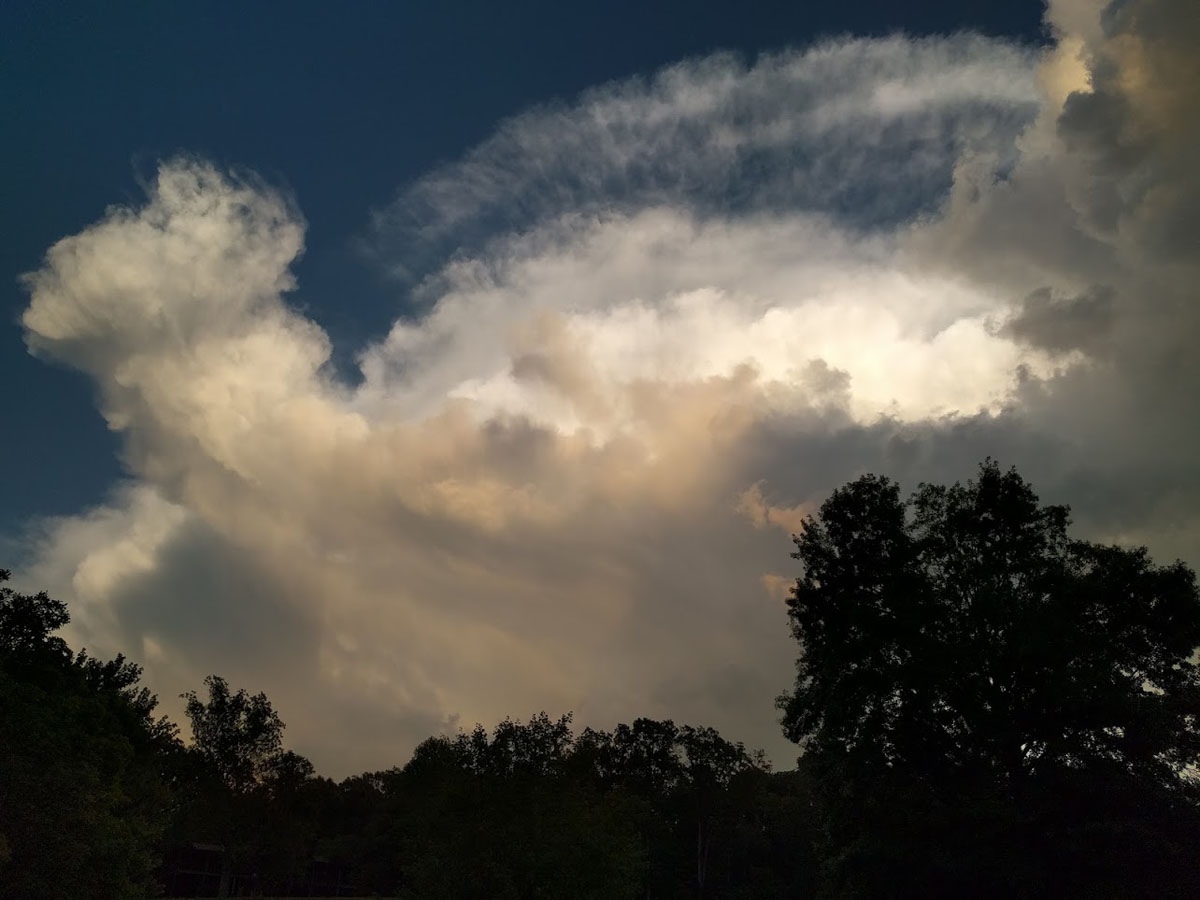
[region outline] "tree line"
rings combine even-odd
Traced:
[[[1145,552],[1072,539],[1067,508],[1041,504],[1027,481],[989,460],[967,484],[921,486],[906,499],[892,480],[868,474],[834,492],[793,538],[800,572],[786,609],[799,652],[795,685],[777,699],[784,733],[799,745],[797,768],[773,773],[762,755],[707,728],[641,718],[604,732],[546,715],[427,739],[404,765],[335,782],[283,745],[284,724],[266,696],[232,688],[216,675],[185,697],[190,740],[161,715],[135,664],[72,651],[56,633],[69,619],[61,601],[11,590],[0,572],[0,896],[33,900],[167,896],[362,896],[456,898],[1200,897],[1200,789],[1196,777],[1200,745],[1200,600],[1193,571],[1181,563],[1158,567]]]

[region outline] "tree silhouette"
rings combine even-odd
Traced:
[[[985,853],[1002,879],[1020,871],[999,844],[1022,840],[1010,833],[985,835],[1008,817],[1057,834],[1058,869],[1074,865],[1062,852],[1078,828],[1091,828],[1093,849],[1111,844],[1112,857],[1151,855],[1158,872],[1171,867],[1172,837],[1159,826],[1191,817],[1194,806],[1188,774],[1200,757],[1200,679],[1192,655],[1200,640],[1200,602],[1193,573],[1181,563],[1157,568],[1144,549],[1125,549],[1070,539],[1068,508],[1043,505],[1015,470],[1004,472],[990,459],[968,485],[922,485],[907,502],[889,479],[868,475],[836,491],[793,539],[803,568],[788,604],[793,634],[802,646],[794,691],[779,698],[785,734],[806,749],[806,764],[831,785],[829,814],[841,823],[841,845],[829,850],[858,875],[876,869],[895,890],[895,866],[923,859],[930,867],[915,877],[928,886],[967,858],[977,870]],[[923,850],[908,845],[914,813],[928,827],[944,826],[940,835],[925,834]],[[955,831],[981,827],[971,816],[986,820],[970,848],[956,843]],[[1101,778],[1114,802],[1105,808],[1086,795]],[[1094,871],[1077,877],[1100,883],[1118,876]],[[1054,796],[1056,811],[1037,801]],[[1119,806],[1137,794],[1146,802]],[[870,820],[875,833],[854,824]],[[859,884],[852,892],[883,888]]]
[[[405,766],[335,782],[317,777],[309,760],[282,748],[283,723],[268,699],[209,676],[203,693],[183,694],[194,741],[185,751],[131,662],[76,653],[54,632],[69,620],[65,606],[43,594],[23,595],[0,583],[0,896],[36,899],[153,896],[156,861],[168,893],[265,896],[363,895],[464,898],[591,897],[719,898],[862,897],[1196,897],[1200,892],[1194,849],[1200,842],[1200,671],[1200,598],[1193,573],[1185,565],[1156,566],[1146,552],[1073,540],[1066,507],[1042,505],[1023,478],[988,461],[967,485],[922,485],[907,501],[888,479],[868,475],[836,491],[794,539],[803,570],[788,605],[792,631],[801,644],[795,689],[779,699],[784,730],[804,748],[797,771],[772,774],[762,756],[705,728],[646,719],[574,735],[570,716],[546,716],[425,740]]]
[[[71,649],[53,631],[68,621],[66,607],[43,594],[23,596],[0,585],[0,896],[35,900],[153,896],[161,886],[167,895],[316,896],[364,895],[464,898],[786,898],[806,894],[813,884],[812,781],[800,773],[772,776],[761,756],[709,729],[641,718],[612,730],[572,734],[570,717],[539,716],[424,741],[405,767],[334,782],[317,777],[309,760],[282,748],[283,723],[266,696],[233,689],[220,677],[206,678],[204,691],[184,694],[194,744],[184,749],[171,722],[153,718],[156,698],[139,684],[140,669],[119,656],[108,662]]]
[[[27,596],[2,585],[10,574],[0,569],[0,896],[27,900],[147,896],[153,894],[157,844],[170,808],[166,763],[179,752],[172,724],[152,718],[157,699],[138,683],[142,670],[120,657],[107,662],[73,652],[52,632],[69,622],[65,606],[42,593]]]
[[[639,718],[630,725],[620,724],[610,733],[586,728],[575,747],[576,760],[588,768],[613,797],[626,797],[635,801],[628,814],[637,822],[648,853],[647,889],[654,896],[718,897],[732,870],[728,857],[733,833],[751,800],[747,792],[737,790],[739,779],[755,775],[765,776],[769,768],[761,751],[748,751],[743,744],[726,741],[713,728],[676,725],[673,721]]]
[[[234,693],[224,679],[211,674],[204,680],[208,697],[204,701],[193,690],[182,695],[193,734],[192,754],[199,763],[187,827],[216,839],[223,850],[219,896],[228,897],[236,870],[247,871],[252,881],[263,879],[266,861],[275,854],[270,839],[279,833],[265,833],[262,827],[273,788],[310,778],[313,770],[308,761],[281,748],[284,724],[264,693],[251,695],[241,688]]]
[[[36,654],[55,656],[67,659],[72,655],[64,640],[52,633],[71,621],[65,603],[51,598],[43,591],[35,595],[21,594],[7,587],[0,587],[0,649],[9,659]],[[0,568],[0,585],[10,579],[11,573]]]
[[[641,873],[641,856],[624,804],[603,802],[601,791],[572,765],[574,742],[569,715],[553,719],[543,712],[524,723],[504,720],[490,734],[480,726],[467,733],[429,739],[419,746],[400,777],[401,797],[411,811],[401,827],[405,886],[412,896],[456,898],[522,898],[527,897],[634,898]]]
[[[194,750],[207,762],[231,791],[242,795],[260,784],[274,768],[282,752],[282,734],[284,725],[264,693],[249,695],[244,689],[233,693],[224,679],[211,674],[203,681],[209,693],[207,701],[202,701],[193,690],[180,696],[186,700],[186,712],[191,724]]]

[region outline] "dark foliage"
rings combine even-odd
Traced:
[[[192,743],[188,750],[188,775],[180,789],[181,802],[171,835],[177,841],[197,841],[219,848],[219,875],[214,886],[216,895],[223,897],[233,893],[286,894],[312,880],[305,875],[318,837],[317,819],[321,809],[321,789],[329,783],[316,780],[313,765],[303,757],[282,747],[284,724],[263,692],[250,696],[245,690],[232,691],[222,677],[205,678],[206,700],[191,691],[183,695],[192,733]]]
[[[785,732],[805,749],[795,772],[771,773],[761,756],[709,729],[641,718],[608,731],[572,732],[571,719],[546,716],[425,740],[405,766],[333,783],[283,744],[284,724],[265,695],[233,689],[218,676],[184,696],[193,741],[185,749],[130,662],[75,654],[55,632],[69,621],[65,606],[43,594],[24,596],[0,584],[0,896],[36,900],[167,896],[372,896],[477,900],[585,898],[1009,897],[1196,897],[1200,892],[1194,849],[1200,842],[1200,799],[1193,777],[1200,749],[1200,681],[1193,651],[1200,642],[1200,604],[1193,573],[1181,564],[1156,567],[1146,553],[1072,540],[1064,507],[1042,506],[1022,478],[989,462],[967,486],[922,486],[906,502],[888,479],[868,476],[837,490],[794,539],[803,569],[788,607],[793,633],[802,645],[795,690],[780,698]]]
[[[780,822],[779,807],[785,805],[791,783],[775,784],[760,758],[711,731],[642,719],[609,733],[588,729],[576,738],[566,717],[555,720],[542,713],[525,723],[503,721],[490,735],[480,727],[457,736],[432,738],[420,745],[405,768],[347,780],[340,787],[345,801],[336,817],[350,833],[325,845],[329,851],[346,853],[365,890],[408,897],[482,898],[565,897],[681,897],[794,896],[791,883],[777,885],[780,875],[762,862],[771,856],[769,823]],[[770,799],[768,811],[760,811],[758,801]]]
[[[41,594],[27,597],[0,585],[0,897],[31,899],[144,897],[153,893],[157,843],[170,813],[169,774],[171,760],[179,750],[173,725],[153,718],[155,698],[137,684],[141,669],[120,657],[107,663],[70,651],[63,640],[50,633],[69,621],[64,605]],[[0,584],[9,574],[0,570]]]
[[[1197,838],[1193,771],[1200,749],[1200,680],[1192,655],[1200,640],[1200,603],[1193,573],[1182,564],[1156,568],[1145,553],[1070,539],[1067,508],[1041,505],[1026,481],[988,461],[967,486],[923,486],[906,502],[890,480],[869,475],[837,491],[794,539],[804,570],[788,603],[793,632],[802,647],[795,692],[780,698],[785,733],[805,748],[804,764],[821,788],[827,840],[824,853],[832,888],[848,896],[1015,895],[1196,896],[1200,882],[1185,861],[1186,847]]]

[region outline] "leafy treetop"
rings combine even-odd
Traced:
[[[1169,784],[1200,759],[1200,679],[1192,654],[1200,642],[1200,603],[1194,573],[1182,563],[1156,567],[1144,549],[1127,549],[1071,539],[1067,507],[1042,504],[1016,470],[1003,471],[988,459],[975,481],[949,486],[922,484],[906,502],[889,479],[868,474],[836,491],[793,539],[804,569],[788,602],[792,631],[802,648],[794,691],[779,698],[785,734],[813,753],[923,772],[957,771],[1010,778],[1041,771],[1103,767]]]

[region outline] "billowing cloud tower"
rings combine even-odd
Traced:
[[[788,533],[831,488],[867,470],[906,480],[963,478],[987,453],[1019,466],[1050,499],[1073,502],[1081,527],[1097,538],[1146,542],[1164,556],[1193,553],[1200,510],[1200,472],[1194,453],[1200,197],[1196,175],[1199,14],[1184,0],[1110,4],[1051,2],[1053,45],[1040,51],[975,36],[834,41],[745,63],[723,56],[688,62],[511,119],[474,150],[410,186],[376,218],[371,244],[397,275],[398,317],[388,334],[360,351],[361,380],[349,385],[330,372],[330,343],[320,326],[286,302],[305,227],[294,201],[253,177],[185,157],[164,163],[140,208],[113,208],[96,224],[54,245],[29,281],[29,346],[94,378],[104,419],[121,435],[129,477],[104,507],[40,524],[22,578],[70,602],[79,644],[140,656],[160,693],[173,697],[211,671],[268,692],[289,722],[292,742],[333,774],[399,762],[422,736],[456,724],[570,709],[586,724],[644,715],[708,722],[787,761],[772,702],[790,680],[792,653],[781,602],[791,576]]]

